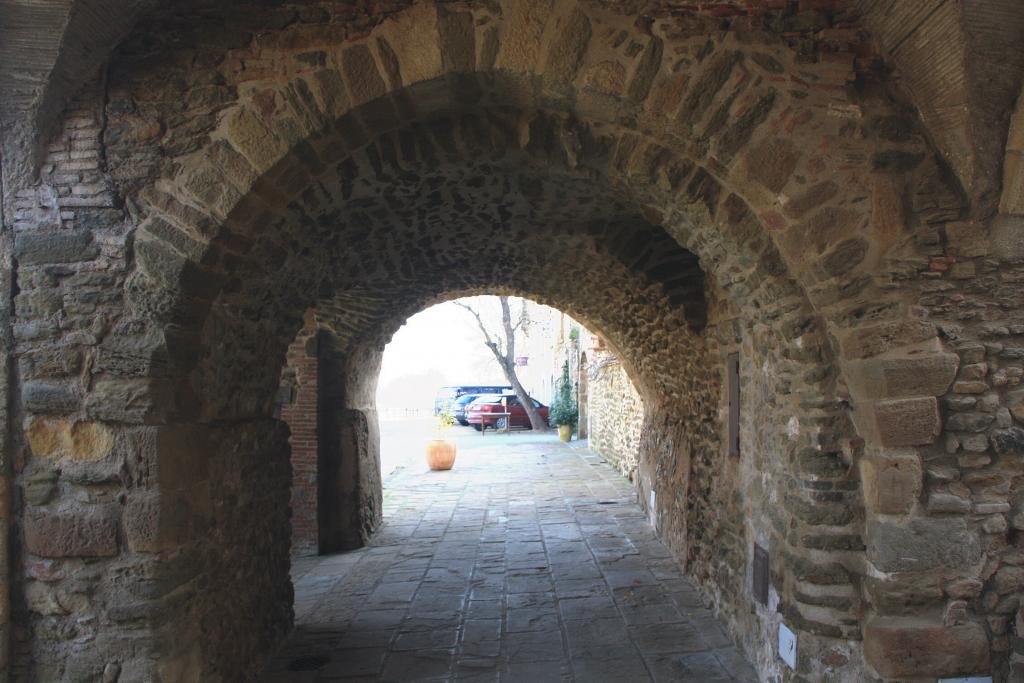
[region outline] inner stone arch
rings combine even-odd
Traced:
[[[307,312],[301,329],[289,347],[283,375],[286,409],[280,413],[292,431],[292,465],[299,463],[294,480],[292,504],[293,554],[323,553],[360,547],[370,538],[380,519],[379,439],[375,437],[378,422],[377,387],[382,358],[393,335],[412,315],[452,300],[484,294],[517,296],[567,312],[565,307],[585,298],[593,282],[581,282],[579,291],[555,291],[533,282],[529,290],[483,285],[470,289],[449,290],[440,294],[424,294],[399,303],[377,291],[350,292],[322,301]],[[310,468],[320,483],[318,492],[311,491],[303,478]],[[568,311],[586,326],[595,324],[582,318],[587,310],[601,310],[585,306]],[[622,371],[628,384],[639,380],[632,365],[625,364]],[[306,450],[309,443],[315,443],[316,452]],[[338,474],[338,468],[347,468],[345,475]],[[354,311],[366,314],[354,318]]]

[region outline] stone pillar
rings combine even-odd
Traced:
[[[319,368],[318,335],[315,317],[311,312],[306,316],[305,325],[287,351],[286,369],[282,374],[282,393],[281,418],[289,425],[292,465],[292,486],[291,501],[292,523],[292,555],[315,555],[319,546],[318,530],[319,410]]]
[[[286,427],[274,419],[257,419],[215,425],[173,424],[144,430],[145,459],[144,484],[129,493],[122,522],[127,546],[142,571],[122,587],[106,610],[107,617],[120,621],[146,618],[151,627],[159,680],[249,680],[268,653],[291,628],[293,592],[290,577],[288,504],[291,478]],[[120,644],[121,651],[106,652],[108,659],[124,661],[120,680],[149,680],[155,672],[127,669],[128,664],[141,665],[145,662],[124,662],[132,648]]]
[[[884,678],[956,676],[988,672],[990,665],[989,639],[983,624],[969,616],[965,599],[976,598],[982,584],[974,575],[984,552],[980,538],[967,516],[973,511],[969,488],[953,486],[963,497],[947,492],[931,493],[926,485],[924,454],[935,460],[933,445],[944,430],[964,431],[972,435],[986,427],[993,417],[985,413],[968,412],[951,413],[943,426],[937,398],[947,394],[946,405],[959,406],[956,396],[965,377],[959,356],[946,350],[937,335],[935,326],[919,319],[869,325],[849,331],[842,339],[844,372],[854,399],[854,417],[866,442],[864,457],[858,462],[864,497],[866,558],[875,571],[864,582],[874,613],[863,621],[864,658]],[[938,483],[934,476],[942,469],[931,469],[932,484]],[[950,471],[949,480],[958,479],[960,474]]]
[[[379,430],[375,405],[376,382],[383,349],[371,346],[341,351],[334,333],[324,330],[320,334],[320,461],[321,465],[319,487],[320,553],[329,553],[363,546],[382,519],[382,489],[379,452]]]

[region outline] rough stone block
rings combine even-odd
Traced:
[[[173,400],[166,385],[151,380],[139,379],[107,379],[99,380],[85,398],[85,411],[92,418],[116,422],[137,423],[151,423],[159,421],[160,416],[172,406]]]
[[[939,416],[937,399],[933,397],[918,397],[874,402],[869,404],[865,409],[868,424],[866,426],[870,433],[874,434],[881,445],[891,447],[926,445],[933,443],[941,429],[941,421]]]
[[[407,11],[395,15],[392,20],[386,24],[384,33],[388,38],[387,42],[393,50],[401,76],[401,83],[409,84],[432,79],[442,74],[443,59],[439,37],[438,16],[438,9],[432,2],[412,5]]]
[[[36,417],[29,420],[25,430],[28,441],[34,455],[41,457],[56,459],[65,456],[80,460],[99,460],[106,456],[112,449],[114,438],[109,428],[100,423],[79,421],[75,422],[68,419]]]
[[[911,511],[921,492],[923,480],[923,473],[920,456],[914,452],[904,454],[885,454],[862,459],[860,463],[860,468],[865,504],[869,511],[880,514],[905,514]]]
[[[450,11],[441,6],[438,10],[438,25],[442,50],[441,55],[445,71],[468,72],[473,69],[476,57],[475,34],[473,15],[469,12],[455,11]]]
[[[366,103],[382,96],[386,93],[387,87],[378,70],[372,54],[367,46],[362,44],[357,44],[347,49],[344,53],[342,72],[348,85],[351,97],[354,103],[359,104]]]
[[[1012,513],[1011,513],[1009,521],[1012,528],[1019,530],[1024,530],[1024,501],[1019,501],[1014,504]]]
[[[928,678],[956,676],[989,672],[989,643],[985,630],[981,625],[971,622],[949,626],[936,622],[912,618],[896,617],[881,617],[868,622],[864,630],[864,645],[865,657],[874,669],[884,678]]]
[[[988,383],[981,381],[956,381],[952,388],[952,392],[960,394],[981,394],[987,392],[989,389]]]
[[[97,370],[113,375],[124,377],[150,377],[160,374],[167,374],[170,363],[167,336],[160,331],[148,330],[142,333],[134,335],[124,334],[109,335],[101,344],[94,362]],[[190,339],[179,336],[172,340],[181,348],[194,349],[194,342]]]
[[[117,524],[114,509],[99,508],[78,512],[50,512],[38,509],[29,509],[24,516],[24,541],[27,552],[44,557],[58,558],[65,557],[94,557],[113,556],[118,553]]]
[[[947,493],[932,493],[928,499],[927,508],[930,513],[955,513],[962,514],[969,513],[972,508],[970,500],[959,496]]]
[[[947,420],[946,426],[950,431],[967,432],[982,432],[994,421],[995,416],[990,414],[975,412],[964,412],[950,415]]]
[[[993,220],[991,230],[992,253],[999,258],[1009,260],[1016,260],[1024,258],[1024,215],[1002,215]]]
[[[180,514],[174,514],[185,510],[181,505],[175,505],[168,497],[164,498],[155,494],[140,494],[131,496],[125,507],[123,522],[128,547],[134,552],[156,552],[175,547],[179,541],[179,537],[187,527],[187,520]]]
[[[972,453],[982,453],[988,450],[989,442],[988,436],[982,432],[977,434],[958,434],[961,446],[966,451]]]
[[[899,357],[883,357],[847,363],[846,374],[851,388],[855,395],[870,399],[887,398],[899,398],[919,396],[938,396],[946,393],[956,376],[960,357],[950,353],[926,353]]]
[[[345,85],[340,72],[334,69],[325,69],[311,73],[309,77],[313,85],[313,89],[317,96],[325,113],[334,118],[340,117],[350,109],[350,103]]]
[[[913,614],[921,610],[923,606],[932,606],[942,600],[943,594],[941,577],[929,572],[907,572],[878,576],[865,576],[863,584],[872,605],[879,613],[887,615],[900,615]]]
[[[24,382],[21,393],[23,406],[26,410],[39,413],[65,413],[73,411],[78,408],[80,398],[74,386],[67,383],[45,382]]]
[[[765,140],[753,146],[747,158],[747,173],[749,178],[762,184],[772,192],[776,194],[782,191],[794,171],[801,156],[801,151],[796,148],[790,140],[781,136],[768,136]]]
[[[844,356],[849,359],[862,359],[878,355],[891,350],[932,340],[937,340],[935,325],[921,320],[907,320],[880,323],[856,328],[849,331],[842,337],[841,344]]]
[[[266,171],[283,156],[286,150],[283,142],[273,135],[270,131],[254,113],[247,109],[239,108],[228,118],[226,130],[229,142],[237,150],[259,171]]]
[[[50,469],[42,469],[25,474],[22,481],[23,498],[31,505],[42,505],[48,502],[55,491],[59,473]]]
[[[949,582],[945,585],[944,590],[949,597],[956,599],[973,599],[978,597],[981,593],[984,586],[983,582],[978,579],[970,577],[962,577]]]
[[[507,13],[507,27],[496,60],[496,67],[515,72],[525,72],[533,70],[541,53],[541,40],[545,25],[551,19],[552,7],[552,0],[524,0],[511,4]]]
[[[866,537],[868,558],[878,570],[886,572],[919,571],[941,568],[961,568],[975,564],[979,560],[981,550],[978,536],[967,527],[966,519],[960,518],[920,518],[904,523],[881,521],[869,521]]]
[[[15,240],[15,256],[22,265],[49,263],[69,263],[90,260],[99,254],[99,250],[93,243],[91,232],[83,231],[76,231],[46,234],[28,233],[19,234]]]
[[[568,84],[575,78],[588,44],[591,38],[592,30],[590,21],[586,14],[578,10],[574,10],[561,30],[558,41],[554,44],[548,53],[544,71],[545,75],[551,82],[559,85]]]
[[[1024,590],[1024,567],[1007,565],[1000,568],[996,574],[993,581],[993,586],[997,593],[1004,595],[1018,593]]]
[[[814,526],[842,526],[850,523],[854,517],[854,512],[851,506],[840,503],[830,503],[808,500],[796,493],[790,493],[785,496],[784,503],[786,509],[806,524]]]
[[[1002,455],[1007,454],[1020,454],[1024,453],[1024,429],[1017,427],[1012,427],[1008,429],[998,430],[992,433],[990,437],[993,449],[998,453]]]

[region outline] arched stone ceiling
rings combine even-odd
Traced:
[[[1024,17],[1019,0],[988,0],[972,3],[949,0],[916,0],[909,2],[886,0],[859,0],[866,25],[885,58],[894,65],[897,75],[918,109],[926,127],[973,201],[981,204],[984,216],[995,209],[1001,184],[1000,172],[1010,116],[1024,76]]]
[[[158,5],[158,0],[0,0],[0,138],[2,149],[4,181],[11,187],[20,188],[32,180],[58,117],[85,82],[93,81],[113,50],[130,32],[139,18],[149,13]]]
[[[659,18],[673,16],[683,30],[766,28],[784,37],[807,62],[844,52],[860,55],[863,68],[871,62],[856,30],[862,24],[870,31],[881,59],[893,65],[936,143],[971,196],[992,205],[999,187],[1002,145],[1008,128],[1009,112],[1019,88],[1024,55],[1024,19],[1015,0],[999,0],[968,6],[949,0],[892,3],[887,0],[832,0],[796,10],[791,4],[775,9],[759,1],[713,0],[697,4],[675,0],[639,0],[621,3],[593,2],[595,6],[637,16],[647,25]],[[283,3],[254,8],[238,3],[189,2],[163,6],[152,0],[1,0],[0,17],[0,129],[3,133],[4,183],[15,191],[31,181],[60,111],[83,84],[93,79],[117,46],[130,37],[137,22],[207,21],[213,30],[227,18],[244,32],[256,29],[261,21],[272,29],[303,20],[311,8]],[[343,29],[357,35],[411,3],[399,2],[383,7],[355,5],[344,9]],[[939,44],[946,59],[934,58]]]

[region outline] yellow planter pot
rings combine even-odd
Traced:
[[[431,470],[450,470],[454,463],[456,455],[456,448],[455,444],[443,439],[435,439],[428,442],[426,453],[427,463]]]
[[[558,432],[560,440],[567,442],[571,440],[573,429],[571,425],[558,425]]]

